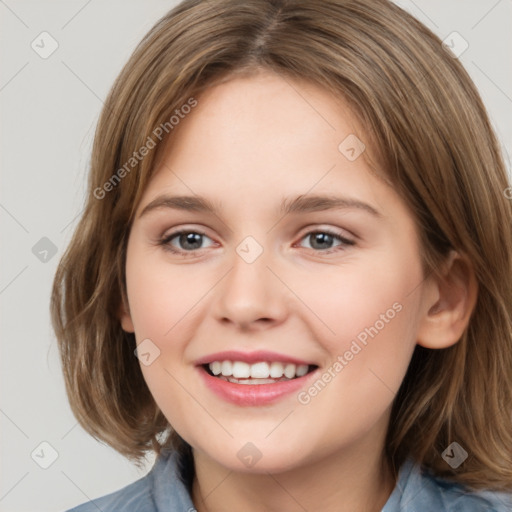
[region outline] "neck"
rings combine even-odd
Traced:
[[[395,481],[383,455],[382,442],[379,449],[364,442],[355,446],[332,453],[327,456],[288,471],[279,473],[242,473],[233,471],[221,466],[203,452],[193,451],[196,470],[192,491],[192,496],[197,512],[218,512],[226,510],[243,510],[249,512],[288,512],[300,510],[321,510],[325,512],[380,512],[387,501],[395,485]]]

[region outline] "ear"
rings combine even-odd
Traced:
[[[433,276],[427,284],[424,299],[424,312],[420,321],[416,343],[426,348],[437,349],[445,348],[453,345],[459,341],[468,324],[476,303],[478,292],[478,285],[473,268],[468,258],[455,251],[451,251],[443,266],[440,276]]]
[[[132,333],[135,331],[130,312],[129,307],[127,304],[127,301],[123,295],[120,306],[118,312],[118,317],[121,323],[122,329],[127,332]]]

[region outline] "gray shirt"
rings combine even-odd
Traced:
[[[512,494],[499,493],[488,491],[472,492],[465,488],[434,476],[409,459],[400,468],[396,486],[381,512],[512,512]],[[175,452],[163,452],[158,458],[150,472],[144,477],[114,493],[92,500],[66,512],[196,512],[186,485],[181,481],[177,464],[177,456]]]

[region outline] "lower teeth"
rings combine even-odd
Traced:
[[[267,384],[279,382],[293,380],[286,377],[282,377],[278,379],[274,379],[270,378],[269,379],[257,378],[252,378],[238,379],[233,377],[229,377],[218,375],[217,377],[225,381],[238,384]]]

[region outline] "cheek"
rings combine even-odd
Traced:
[[[390,252],[387,258],[383,252],[379,257],[372,256],[367,258],[350,261],[325,269],[320,272],[312,272],[301,279],[296,278],[292,285],[297,294],[317,319],[316,336],[329,346],[329,353],[347,350],[352,340],[359,339],[364,343],[365,339],[380,335],[387,332],[391,341],[398,332],[410,331],[409,326],[417,308],[417,294],[413,293],[421,282],[422,276],[421,265],[412,258],[408,259]],[[290,274],[289,283],[293,279]]]
[[[355,432],[373,425],[390,406],[406,373],[416,342],[415,334],[417,329],[419,305],[419,292],[416,288],[421,281],[421,267],[410,259],[408,265],[400,258],[379,258],[379,262],[362,266],[348,266],[321,279],[312,280],[309,287],[302,290],[304,300],[329,328],[320,324],[315,333],[316,341],[322,345],[328,357],[317,381],[299,396],[299,403],[304,405],[304,415],[313,408],[318,418],[324,418],[327,424],[335,426],[331,435],[335,436],[341,413],[347,431]]]
[[[145,343],[148,338],[153,344],[145,345],[151,354],[149,364],[145,364],[142,358],[140,365],[143,376],[157,404],[174,427],[180,431],[186,430],[186,419],[190,413],[190,402],[180,383],[184,381],[183,375],[180,370],[188,340],[194,335],[190,327],[198,308],[193,308],[206,291],[202,291],[201,280],[195,279],[191,283],[183,277],[186,273],[178,266],[173,267],[162,258],[146,254],[144,249],[134,247],[128,254],[126,265],[126,275],[131,317],[134,325],[137,344]]]
[[[316,274],[297,293],[322,322],[314,321],[317,326],[313,335],[322,346],[327,356],[321,377],[328,391],[306,390],[301,403],[315,402],[315,406],[329,418],[332,413],[333,403],[343,404],[343,409],[353,411],[360,410],[359,414],[367,415],[369,424],[390,404],[404,377],[415,346],[420,304],[419,285],[422,279],[422,269],[417,255],[407,251],[399,253],[390,250],[366,261],[358,260],[341,265],[324,275]],[[320,382],[317,389],[324,389]]]
[[[177,340],[176,333],[180,331],[180,338],[184,337],[183,329],[194,315],[196,308],[202,296],[206,294],[209,288],[204,279],[190,278],[190,272],[180,266],[170,264],[165,261],[165,256],[146,255],[143,250],[135,250],[128,254],[126,266],[127,282],[130,310],[138,341],[147,338],[158,340],[159,345],[170,339]],[[174,340],[172,346],[176,346]]]

